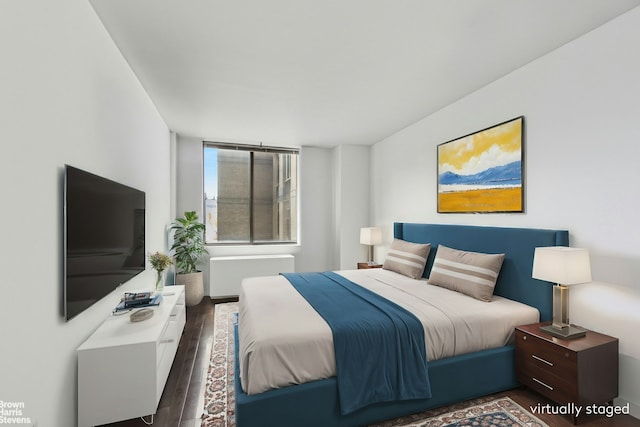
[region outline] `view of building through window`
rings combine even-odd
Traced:
[[[294,150],[289,150],[206,143],[204,147],[204,175],[206,242],[211,244],[220,243],[289,243],[297,241],[297,175],[298,153]]]

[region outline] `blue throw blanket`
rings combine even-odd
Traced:
[[[327,322],[333,333],[341,414],[348,414],[373,403],[388,401],[431,398],[431,393],[427,368],[424,332],[421,324],[415,316],[403,308],[379,295],[360,286],[333,272],[319,273],[291,273],[283,274],[299,292]]]

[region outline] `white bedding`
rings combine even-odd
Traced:
[[[335,362],[331,329],[322,318],[282,275],[244,279],[239,300],[239,317],[238,321],[240,376],[242,388],[248,394],[256,394],[268,390],[335,376]],[[383,296],[413,313],[422,322],[425,332],[425,341],[428,361],[506,345],[512,341],[514,326],[538,322],[539,314],[538,309],[494,295],[491,302],[483,302],[453,291],[427,284],[425,280],[415,280],[384,269],[363,269],[337,272],[346,278]]]

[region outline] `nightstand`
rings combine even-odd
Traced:
[[[515,327],[515,363],[517,381],[556,402],[563,405],[571,403],[584,407],[590,405],[611,402],[618,394],[618,339],[589,330],[584,337],[568,340],[556,338],[539,330],[540,326],[548,325],[550,322]]]
[[[366,262],[358,262],[357,264],[357,268],[360,269],[361,269],[382,268],[382,264],[369,264]]]

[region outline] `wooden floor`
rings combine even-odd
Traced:
[[[187,308],[187,322],[158,410],[153,421],[153,427],[190,427],[199,426],[196,419],[199,415],[200,394],[202,389],[202,382],[207,369],[213,340],[214,302],[207,297],[197,306]],[[578,419],[578,425],[590,427],[640,427],[640,420],[624,415],[618,415],[611,418],[602,416]],[[526,409],[539,404],[545,405],[551,402],[539,395],[526,389],[516,389],[497,394],[496,396],[508,396]],[[566,416],[552,415],[538,415],[539,418],[551,427],[570,427],[574,425],[572,419]],[[114,427],[143,427],[147,425],[142,419],[136,419],[108,425]]]

